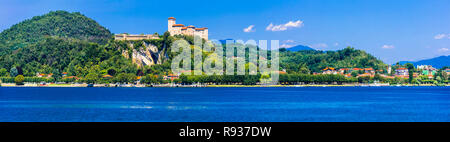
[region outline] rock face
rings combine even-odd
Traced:
[[[162,64],[164,59],[165,59],[165,54],[162,49],[160,52],[157,47],[151,44],[145,43],[144,41],[143,47],[138,48],[138,50],[135,49],[133,44],[130,44],[130,47],[132,47],[133,51],[131,55],[132,62],[136,64],[140,67],[147,66],[151,66],[155,64]],[[126,58],[130,58],[127,50],[122,51],[122,55]]]

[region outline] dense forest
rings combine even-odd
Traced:
[[[301,73],[318,72],[326,67],[343,68],[367,68],[371,67],[375,69],[385,69],[387,65],[386,65],[381,61],[369,54],[364,51],[355,49],[351,47],[346,48],[341,50],[335,51],[327,51],[305,50],[293,52],[285,49],[280,49],[280,66],[284,69],[289,73]]]
[[[25,76],[24,80],[33,82],[46,81],[85,82],[89,83],[102,82],[119,82],[123,83],[136,81],[136,76],[142,76],[142,83],[162,83],[162,76],[170,74],[171,59],[178,53],[170,52],[170,44],[177,39],[186,39],[193,50],[199,50],[205,57],[215,54],[211,52],[207,52],[193,45],[193,37],[180,35],[172,36],[167,32],[160,36],[161,39],[133,41],[115,41],[108,29],[101,26],[93,20],[79,13],[71,13],[63,11],[55,11],[41,16],[37,16],[19,23],[0,33],[0,77],[10,77],[9,80],[19,75]],[[349,47],[338,51],[316,51],[312,50],[302,51],[288,51],[284,49],[280,49],[280,70],[285,70],[290,74],[310,74],[317,72],[326,67],[371,67],[375,69],[380,69],[386,66],[383,62],[363,51]],[[226,84],[231,83],[255,84],[262,75],[248,76],[223,77],[217,76],[206,77],[192,76],[182,76],[176,81],[191,83],[197,80],[222,82]],[[158,53],[163,58],[153,58],[161,61],[156,64],[149,66],[137,66],[130,57],[132,52],[146,47],[145,44],[151,44],[157,47]],[[35,77],[37,73],[46,74],[53,74],[52,79],[39,79]],[[77,76],[68,80],[61,76],[64,71],[69,76]],[[340,75],[331,79],[337,79],[345,82]],[[217,60],[218,56],[205,60]],[[254,65],[247,63],[246,67]],[[104,75],[111,76],[105,79]],[[197,66],[202,64],[191,64]]]
[[[106,43],[112,36],[109,30],[104,27],[100,25],[95,21],[77,12],[71,13],[64,11],[55,11],[41,16],[37,16],[14,25],[11,28],[7,29],[0,33],[0,47],[5,48],[18,49],[40,41],[47,37],[72,38],[93,42],[100,43]]]

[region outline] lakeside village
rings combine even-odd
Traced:
[[[243,75],[227,76],[211,75],[213,76],[189,76],[169,73],[165,75],[141,76],[139,74],[130,76],[120,75],[113,76],[107,71],[100,78],[93,80],[76,76],[70,76],[66,71],[59,74],[49,73],[50,74],[38,73],[33,77],[25,77],[20,74],[21,69],[13,68],[10,70],[0,69],[0,85],[4,87],[9,86],[40,86],[63,87],[175,87],[196,87],[200,86],[219,87],[234,86],[232,87],[247,86],[253,86],[260,85],[259,80],[265,76],[258,75],[248,76]],[[430,86],[434,85],[441,86],[449,86],[450,68],[446,67],[438,70],[430,65],[419,65],[415,66],[410,63],[403,65],[395,64],[397,65],[388,65],[385,69],[361,68],[356,68],[352,67],[344,68],[325,67],[319,72],[314,72],[307,74],[288,74],[285,70],[279,71],[279,85],[273,85],[277,87],[282,86],[388,86],[392,85],[423,86]],[[173,16],[168,19],[168,31],[172,36],[179,35],[198,36],[208,41],[208,27],[197,28],[192,25],[186,26],[182,24],[178,24]],[[149,35],[142,34],[138,35],[127,34],[115,34],[115,40],[127,41],[131,41],[153,39],[157,39],[161,38],[157,34]]]

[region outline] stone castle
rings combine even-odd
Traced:
[[[143,34],[139,35],[135,35],[123,33],[124,34],[116,34],[115,36],[115,40],[135,40],[150,39],[159,39],[158,35],[147,35]]]
[[[206,40],[208,40],[208,28],[205,27],[201,28],[197,28],[191,25],[186,27],[182,24],[176,24],[176,19],[173,17],[169,17],[168,20],[168,30],[169,32],[172,36],[177,35],[181,35],[198,36]],[[152,35],[144,35],[146,34],[137,35],[122,33],[124,34],[116,34],[115,36],[115,40],[133,40],[152,39],[159,39],[159,36],[154,34]]]
[[[173,17],[169,17],[168,20],[168,30],[171,35],[181,35],[198,36],[206,40],[208,40],[208,28],[205,27],[201,28],[197,28],[191,25],[190,26],[186,26],[182,24],[176,24],[176,19]]]

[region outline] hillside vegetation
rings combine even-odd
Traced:
[[[204,51],[199,47],[192,46],[194,37],[180,35],[172,36],[167,32],[162,35],[160,39],[132,41],[115,41],[108,29],[104,28],[95,21],[79,13],[71,13],[63,11],[55,11],[41,16],[37,16],[19,23],[0,33],[0,77],[15,77],[19,75],[25,76],[25,80],[39,81],[42,79],[26,78],[36,76],[36,73],[53,74],[54,79],[49,80],[71,82],[75,80],[62,80],[61,73],[66,72],[68,76],[77,76],[79,82],[93,83],[98,82],[136,82],[136,76],[143,76],[143,83],[161,83],[162,76],[170,74],[171,60],[177,53],[170,52],[172,42],[178,39],[184,39],[188,41],[192,50],[197,50],[201,52],[204,58],[211,55],[215,56],[206,60],[214,61],[222,57],[215,55],[211,52]],[[285,69],[290,74],[310,74],[317,72],[326,67],[358,67],[363,68],[370,67],[381,70],[385,66],[382,62],[366,52],[352,48],[346,48],[342,50],[325,52],[312,50],[294,51],[280,50],[280,69]],[[211,80],[217,82],[255,84],[261,76],[253,76],[219,77]],[[180,80],[187,82],[195,82],[203,77],[184,77]],[[255,66],[247,62],[246,67]],[[192,64],[192,66],[202,66],[202,64]],[[234,58],[226,58],[224,62]],[[104,79],[108,74],[111,78]]]
[[[106,43],[112,36],[109,30],[103,27],[93,20],[77,12],[71,13],[64,11],[55,11],[41,16],[37,16],[14,25],[11,28],[7,29],[0,33],[0,39],[1,47],[6,48],[16,49],[21,48],[40,41],[49,36],[53,37],[64,38],[73,38],[82,40],[86,40],[91,42],[102,43]]]
[[[319,51],[309,50],[294,52],[283,50],[281,50],[280,55],[280,63],[281,67],[285,69],[289,73],[306,73],[308,70],[312,72],[318,72],[322,69],[326,67],[343,68],[367,68],[371,67],[375,69],[385,69],[386,65],[380,60],[362,50],[357,50],[348,46],[347,48],[341,50],[335,51]]]

